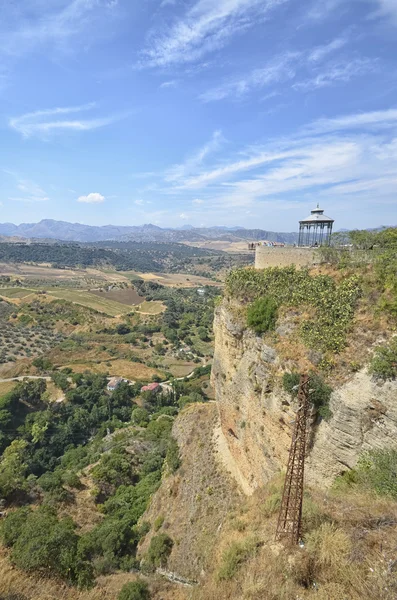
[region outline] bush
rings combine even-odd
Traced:
[[[388,345],[376,348],[375,353],[370,365],[370,372],[376,377],[383,380],[394,379],[397,377],[397,339],[395,336]]]
[[[178,444],[175,438],[171,437],[168,447],[166,458],[167,465],[171,472],[175,473],[180,466],[181,462]]]
[[[24,513],[20,511],[6,518],[4,525],[5,529],[3,535],[7,545],[12,546],[11,558],[18,568],[29,571],[56,575],[73,583],[78,583],[80,573],[85,572],[84,582],[81,578],[81,586],[88,587],[93,581],[91,566],[78,559],[77,552],[78,537],[75,531],[75,525],[69,517],[59,521],[54,511],[42,507],[37,510]]]
[[[308,347],[338,352],[346,346],[346,334],[351,328],[355,309],[361,290],[357,275],[346,278],[338,285],[331,277],[324,275],[311,276],[307,269],[296,270],[294,266],[282,268],[275,267],[261,270],[252,269],[236,269],[229,272],[226,281],[226,293],[231,297],[254,301],[267,296],[276,299],[279,305],[294,307],[313,306],[316,310],[315,316],[302,324],[300,332],[301,337]]]
[[[173,545],[173,541],[168,535],[163,533],[153,537],[150,543],[147,555],[147,559],[150,565],[154,567],[162,567],[166,565],[168,558],[171,553]]]
[[[229,580],[233,578],[242,564],[255,554],[257,548],[257,544],[255,540],[250,538],[242,542],[233,542],[223,553],[220,567],[217,576],[218,580]]]
[[[365,487],[373,490],[380,495],[388,495],[397,500],[397,450],[372,450],[363,454],[358,463],[356,470],[357,475],[356,479],[359,484]]]
[[[309,399],[316,409],[318,414],[323,418],[327,420],[332,417],[332,412],[329,407],[329,403],[333,389],[325,383],[321,376],[312,372],[310,375],[309,387],[310,391]],[[283,386],[284,390],[290,393],[295,397],[298,393],[300,378],[300,374],[295,372],[291,373],[286,372],[283,376]]]
[[[131,582],[124,585],[121,591],[118,596],[118,600],[150,600],[150,594],[148,586],[146,582],[138,580],[138,581]]]
[[[276,301],[271,296],[265,296],[254,301],[247,309],[247,321],[248,327],[252,328],[259,335],[274,329],[277,318],[278,308]]]

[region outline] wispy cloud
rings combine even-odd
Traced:
[[[199,98],[205,102],[220,100],[230,96],[239,98],[245,95],[254,89],[263,87],[267,85],[293,78],[296,73],[296,61],[300,58],[300,53],[287,53],[274,59],[265,66],[254,70],[246,76],[234,79],[208,91],[201,95]]]
[[[187,63],[200,59],[211,51],[221,48],[236,34],[246,30],[258,23],[258,18],[264,18],[272,9],[289,0],[219,0],[215,2],[211,0],[197,0],[187,11],[184,17],[176,21],[168,30],[159,32],[152,32],[146,48],[143,52],[140,63],[140,67],[162,67],[170,65]]]
[[[126,114],[108,115],[110,116],[88,119],[64,119],[64,115],[78,114],[95,109],[96,103],[85,104],[85,105],[69,107],[61,107],[36,111],[27,113],[18,117],[9,118],[9,126],[27,138],[35,136],[47,137],[52,134],[58,133],[62,131],[87,131],[108,125],[126,116]]]
[[[176,87],[178,82],[174,79],[175,80],[164,81],[164,82],[160,84],[159,88],[161,89],[166,88],[172,88]]]
[[[204,160],[179,179],[165,182],[169,187],[168,194],[183,194],[184,199],[192,194],[191,204],[197,205],[197,189],[201,199],[214,211],[226,211],[229,216],[234,206],[236,210],[257,207],[261,210],[290,205],[303,197],[312,203],[319,196],[332,202],[333,206],[349,201],[356,202],[373,202],[375,197],[378,202],[391,205],[395,199],[396,180],[395,166],[397,159],[397,109],[345,115],[336,118],[315,121],[288,138],[276,139],[265,145],[259,145],[243,148],[239,154],[227,157],[216,154],[210,160]]]
[[[374,16],[378,16],[391,18],[391,22],[395,25],[397,25],[397,4],[396,0],[367,0],[376,6]]]
[[[77,201],[81,203],[95,204],[102,203],[105,201],[105,197],[101,194],[96,192],[94,193],[90,193],[87,195],[78,197]]]
[[[31,203],[40,202],[44,202],[49,200],[49,198],[45,191],[37,184],[35,182],[28,180],[24,180],[20,179],[22,180],[18,180],[17,185],[18,195],[9,197],[9,200],[13,201]]]
[[[329,54],[341,48],[346,45],[349,41],[347,37],[338,37],[333,40],[327,44],[315,47],[309,54],[308,59],[310,61],[317,62],[322,60]]]
[[[247,74],[226,81],[200,95],[200,99],[205,102],[216,101],[229,98],[238,100],[259,89],[269,86],[275,86],[289,81],[301,79],[292,85],[293,89],[305,91],[317,87],[324,87],[338,81],[348,81],[355,76],[368,72],[374,68],[375,62],[365,58],[349,60],[345,59],[335,63],[323,65],[323,61],[332,53],[336,52],[345,46],[348,42],[348,36],[336,38],[326,44],[310,50],[286,52],[274,58],[263,67],[254,69]],[[279,92],[272,90],[270,97]]]
[[[168,169],[165,175],[165,181],[175,183],[184,179],[191,173],[197,170],[203,163],[207,156],[208,156],[219,149],[224,139],[220,130],[216,130],[213,134],[210,141],[208,142],[195,153],[191,156],[183,163],[175,165]]]
[[[32,2],[28,0],[19,0],[17,10],[14,3],[2,3],[2,25],[0,25],[0,52],[11,55],[21,55],[43,44],[51,43],[57,46],[62,45],[68,39],[79,34],[89,27],[91,32],[98,33],[98,27],[93,27],[93,23],[98,19],[102,19],[105,23],[114,12],[118,4],[117,0],[55,0],[55,2]],[[84,39],[84,44],[87,44],[87,39]],[[92,34],[90,40],[95,39]]]
[[[331,65],[326,69],[321,71],[315,76],[296,83],[292,86],[294,90],[308,91],[332,85],[338,82],[343,82],[345,83],[356,77],[366,74],[372,71],[376,68],[377,61],[370,59],[356,59],[349,62],[338,63]]]

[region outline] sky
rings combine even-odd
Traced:
[[[237,226],[292,232],[318,203],[335,221],[335,229],[397,225],[397,0],[0,0],[0,222],[18,223],[52,219],[98,225],[138,225],[150,222],[161,227],[200,226]]]

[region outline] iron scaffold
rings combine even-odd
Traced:
[[[301,375],[298,396],[298,406],[290,450],[286,476],[278,521],[276,533],[276,541],[284,540],[288,543],[295,544],[299,542],[301,535],[301,526],[304,479],[304,468],[307,438],[307,424],[310,407],[309,398],[309,375]]]

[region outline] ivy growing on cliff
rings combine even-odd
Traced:
[[[293,266],[282,268],[274,267],[262,270],[248,269],[240,269],[229,272],[226,282],[226,294],[247,303],[255,302],[259,297],[267,296],[273,298],[277,304],[292,307],[314,307],[316,316],[303,322],[300,331],[301,338],[310,347],[326,351],[340,352],[346,344],[346,335],[352,323],[356,304],[361,293],[361,289],[358,277],[354,275],[337,284],[334,279],[326,275],[311,275],[307,269],[298,270]]]

